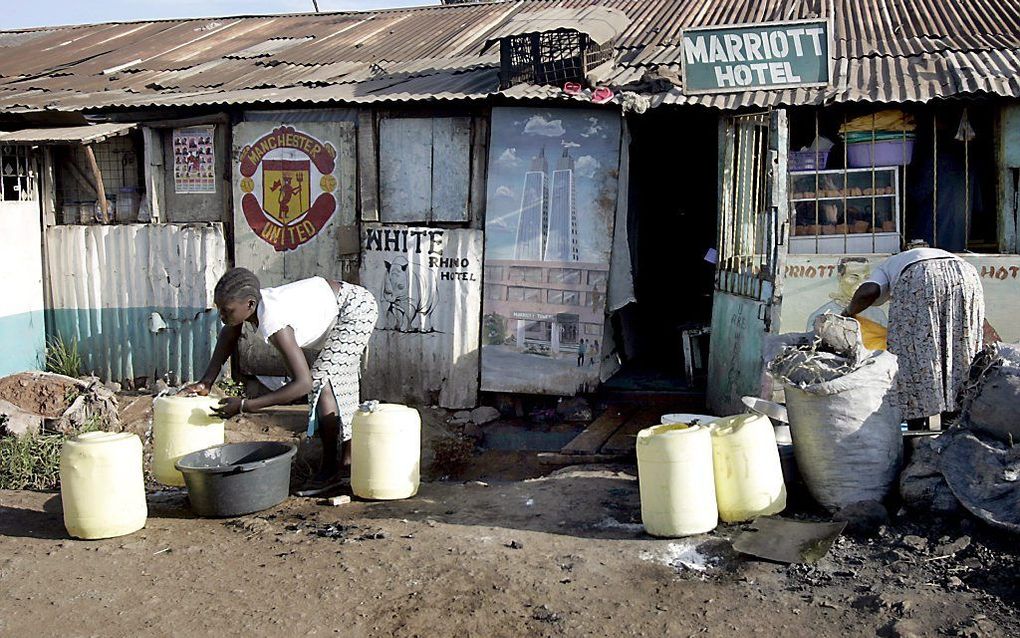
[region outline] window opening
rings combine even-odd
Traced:
[[[18,145],[0,146],[0,201],[34,201],[38,200],[37,186],[38,174],[35,161],[35,155],[30,147]]]

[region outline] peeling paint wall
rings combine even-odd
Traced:
[[[226,247],[222,223],[195,225],[155,225],[141,224],[106,226],[53,226],[45,231],[50,306],[46,311],[48,335],[60,335],[65,341],[76,340],[84,358],[85,370],[105,380],[121,381],[168,376],[172,384],[201,377],[209,360],[220,324],[212,302],[214,284],[226,269]]]
[[[0,201],[0,235],[6,239],[6,244],[0,252],[0,281],[2,281],[3,298],[0,304],[0,343],[4,345],[0,351],[0,377],[8,374],[42,367],[44,356],[44,331],[40,216],[39,201]]]

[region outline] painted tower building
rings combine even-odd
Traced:
[[[550,207],[545,244],[544,261],[578,261],[577,224],[575,201],[574,161],[565,147],[552,174],[550,193]]]
[[[545,229],[548,222],[548,209],[547,178],[548,166],[543,148],[539,155],[533,158],[530,168],[525,174],[522,190],[520,213],[517,230],[514,258],[518,260],[542,260],[545,247]]]

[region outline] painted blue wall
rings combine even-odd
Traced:
[[[169,374],[172,383],[194,380],[201,376],[210,359],[221,324],[215,311],[203,308],[147,307],[143,308],[110,308],[85,310],[67,309],[51,309],[46,311],[48,335],[60,335],[66,342],[76,338],[83,357],[86,373],[93,373],[105,380],[120,381],[142,377],[153,379]],[[156,333],[150,332],[150,316],[158,312],[167,327]]]
[[[44,366],[45,338],[44,312],[40,310],[0,317],[0,376],[28,370],[38,370]]]

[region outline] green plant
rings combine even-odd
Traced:
[[[59,334],[49,340],[46,350],[46,369],[50,372],[76,378],[82,374],[83,360],[78,348],[77,339],[72,339],[70,343],[66,342]]]
[[[0,437],[0,489],[21,490],[19,489],[47,490],[56,489],[59,485],[60,452],[63,444],[66,439],[77,434],[100,429],[100,419],[96,417],[86,422],[76,432],[69,434],[37,434],[25,436],[10,436]]]

